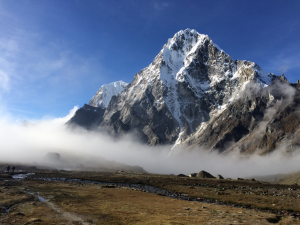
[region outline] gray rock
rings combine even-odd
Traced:
[[[213,176],[209,173],[203,170],[201,171],[197,174],[198,179],[199,178],[216,178]]]
[[[216,177],[216,179],[224,179],[224,177],[223,176],[218,174]]]
[[[183,174],[179,174],[176,176],[181,177],[189,177]]]
[[[47,160],[54,161],[59,161],[60,159],[60,154],[55,152],[48,152],[46,155],[45,159]]]
[[[197,173],[193,173],[189,174],[189,177],[196,177],[197,175]]]

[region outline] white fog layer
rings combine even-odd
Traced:
[[[166,174],[177,174],[182,173],[187,174],[204,170],[209,172],[214,175],[220,174],[225,177],[247,177],[257,175],[267,175],[288,173],[295,172],[300,170],[300,155],[287,156],[278,149],[273,153],[266,156],[253,155],[248,157],[242,156],[238,154],[219,155],[202,149],[196,149],[192,151],[170,156],[171,146],[150,147],[136,142],[132,136],[116,141],[105,135],[98,133],[81,130],[70,131],[64,124],[72,117],[77,108],[75,106],[67,117],[41,121],[33,124],[29,123],[23,125],[13,124],[1,118],[0,125],[0,132],[1,140],[0,144],[1,152],[1,162],[16,162],[52,166],[56,168],[72,169],[74,165],[89,163],[97,164],[98,160],[100,165],[103,158],[133,166],[137,165],[142,167],[148,172]],[[51,163],[45,161],[45,157],[48,152],[58,152],[65,160],[62,165],[51,165]]]

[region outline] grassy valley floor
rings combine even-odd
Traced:
[[[228,202],[228,204],[235,204],[246,205],[242,208],[195,201],[186,201],[122,187],[105,186],[97,184],[88,184],[72,182],[48,181],[30,178],[25,180],[17,181],[10,179],[0,182],[0,205],[2,212],[0,219],[0,224],[268,224],[272,223],[283,224],[300,224],[300,220],[291,215],[300,211],[299,206],[299,198],[295,194],[298,190],[292,186],[276,185],[252,181],[243,181],[185,178],[174,176],[151,174],[127,173],[73,172],[53,172],[45,171],[36,173],[35,177],[63,177],[85,179],[109,182],[147,184],[191,196],[206,199]],[[272,189],[276,190],[280,195],[271,194]],[[267,210],[276,210],[275,214]],[[252,190],[253,194],[249,193],[248,189]],[[256,209],[245,208],[250,206]]]

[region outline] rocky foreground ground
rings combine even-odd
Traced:
[[[300,212],[300,187],[293,185],[281,185],[249,180],[222,180],[193,177],[185,177],[173,175],[164,175],[140,173],[132,173],[120,171],[116,172],[87,172],[53,171],[39,171],[23,180],[17,180],[10,178],[10,174],[0,174],[0,185],[0,224],[267,224],[271,223],[286,224],[300,224],[299,218]]]

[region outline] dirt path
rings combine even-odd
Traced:
[[[32,196],[38,199],[42,199],[42,202],[48,206],[50,208],[56,212],[64,219],[68,221],[68,224],[72,224],[74,223],[82,225],[90,225],[91,223],[84,221],[84,219],[74,213],[67,212],[65,211],[61,208],[56,205],[52,202],[43,198],[42,197],[38,195],[32,194]]]
[[[86,222],[82,219],[82,218],[75,214],[74,213],[66,212],[64,210],[57,206],[53,203],[49,201],[45,201],[45,204],[52,209],[61,215],[62,218],[65,219],[71,224],[74,222],[76,222],[78,225],[78,221],[81,225],[89,225],[92,223]]]

